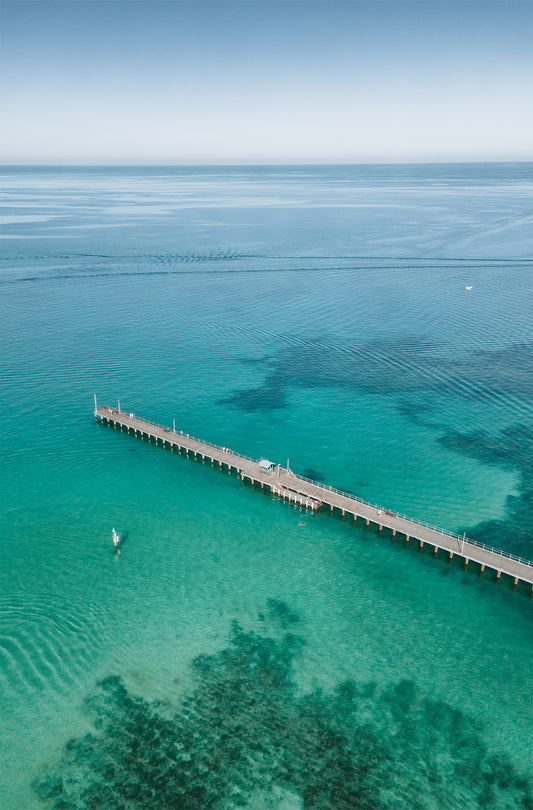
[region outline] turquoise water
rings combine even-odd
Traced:
[[[262,455],[369,500],[533,559],[533,484],[532,165],[502,165],[143,169],[3,169],[0,353],[2,420],[0,647],[0,806],[12,809],[49,807],[320,808],[532,808],[532,602],[526,590],[478,576],[326,513],[311,515],[242,486],[238,479],[94,423],[93,396],[122,408],[256,458]],[[120,558],[112,554],[111,527],[124,538]]]

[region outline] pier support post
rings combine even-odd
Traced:
[[[333,514],[333,510],[334,508],[332,504],[330,504],[330,508],[331,514]]]
[[[410,536],[408,535],[406,535],[406,545],[408,545],[410,540]]]
[[[358,518],[357,514],[354,513],[353,518],[354,525],[357,521],[357,516]]]
[[[497,573],[496,578],[496,582],[500,582],[501,575],[501,571],[498,570]]]
[[[514,579],[513,586],[513,590],[515,590],[517,589],[518,581],[518,577],[515,577]]]
[[[344,519],[345,515],[345,510],[343,507],[342,512],[342,516]]]
[[[392,531],[392,538],[395,539],[396,535],[396,531],[398,531],[394,528]]]
[[[368,519],[366,519],[366,528],[368,529],[370,524],[370,520]]]
[[[453,559],[453,552],[451,551],[450,550],[449,555],[448,562],[451,563]]]
[[[482,577],[484,573],[485,568],[485,564],[481,564],[480,572],[480,576]]]
[[[434,556],[436,556],[438,552],[438,546],[435,545],[434,548],[434,553],[433,551]]]
[[[469,560],[470,559],[466,558],[465,559],[464,567],[466,571],[467,569],[469,564]]]
[[[423,540],[420,540],[419,543],[419,551],[422,551],[424,546],[424,544]]]

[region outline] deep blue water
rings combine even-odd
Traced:
[[[387,538],[322,514],[310,515],[241,487],[240,481],[94,424],[92,395],[143,416],[254,457],[263,456],[387,507],[533,559],[533,323],[533,167],[530,163],[409,166],[122,168],[6,168],[2,169],[1,250],[2,536],[0,550],[0,705],[2,716],[0,807],[71,807],[304,808],[531,808],[532,670],[531,600],[527,593],[405,548]],[[124,537],[121,557],[112,555],[111,527]]]

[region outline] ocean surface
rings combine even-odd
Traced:
[[[528,589],[446,560],[324,512],[310,514],[244,486],[234,477],[94,423],[94,398],[165,425],[256,458],[264,457],[377,504],[533,559],[533,164],[465,164],[455,165],[139,168],[5,168],[1,170],[0,237],[1,534],[0,543],[0,807],[4,810],[35,808],[151,808],[279,810],[455,810],[533,808],[533,603]],[[112,527],[122,538],[120,556],[113,554]]]

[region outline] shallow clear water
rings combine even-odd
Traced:
[[[532,604],[528,593],[422,554],[358,525],[300,511],[242,486],[239,480],[93,423],[93,394],[135,413],[255,457],[263,455],[368,500],[533,558],[531,503],[533,447],[531,164],[447,166],[136,169],[4,169],[1,252],[2,523],[0,612],[1,806],[37,808],[68,800],[75,807],[148,806],[286,808],[331,807],[437,808],[531,806],[532,714]],[[124,537],[120,558],[112,554],[111,527]],[[70,742],[98,729],[86,745]]]

